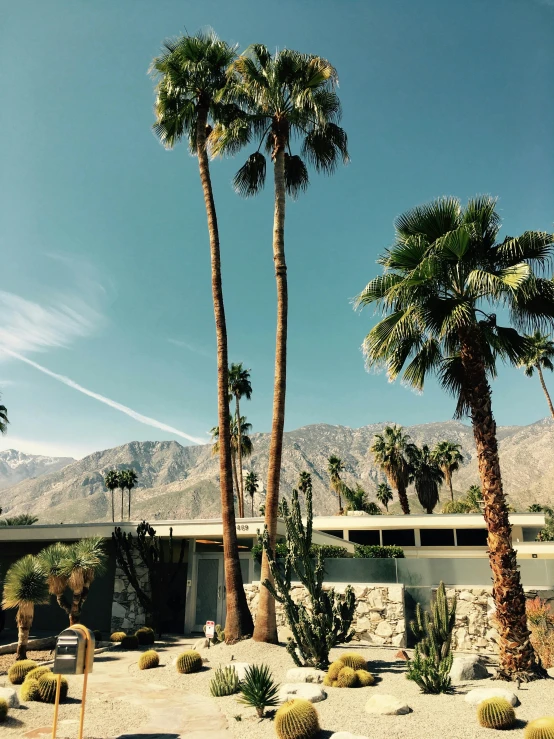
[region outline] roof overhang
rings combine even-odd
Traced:
[[[461,528],[486,528],[483,514],[412,514],[408,515],[322,516],[314,517],[313,523],[314,529],[325,530],[332,530],[401,529],[409,529],[444,528],[448,529]],[[540,527],[545,526],[545,515],[541,513],[514,513],[509,515],[511,526]]]

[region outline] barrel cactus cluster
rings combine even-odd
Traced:
[[[159,657],[158,653],[154,650],[147,650],[140,657],[138,662],[138,666],[140,670],[152,669],[159,666]]]
[[[119,631],[111,634],[110,639],[111,643],[121,643],[122,640],[127,636],[125,632]]]
[[[478,721],[482,727],[500,730],[511,728],[515,723],[516,719],[515,712],[512,706],[506,699],[493,697],[483,701],[478,706],[477,713]]]
[[[328,687],[346,688],[365,687],[372,685],[375,681],[373,676],[367,669],[367,661],[357,653],[353,652],[344,654],[342,657],[331,664],[324,679],[324,684]]]
[[[38,681],[38,688],[39,700],[46,703],[54,703],[55,701],[58,677],[61,677],[60,692],[60,702],[64,702],[67,697],[69,687],[67,679],[62,676],[55,675],[52,673],[45,673]]]
[[[4,722],[8,715],[8,703],[6,699],[2,698],[0,698],[0,722]]]
[[[149,646],[154,644],[155,640],[155,633],[153,629],[149,627],[141,627],[135,632],[135,636],[137,637],[139,645],[144,646]]]
[[[302,699],[293,699],[284,703],[277,711],[275,717],[275,728],[278,739],[313,739],[319,735],[320,729],[318,715],[316,710],[310,701]]]
[[[554,739],[554,716],[550,716],[537,719],[531,722],[526,726],[524,734],[524,739]]]
[[[24,702],[35,701],[40,700],[39,683],[37,678],[26,678],[21,687],[19,694],[20,699]]]
[[[51,668],[46,666],[42,665],[37,667],[36,667],[28,672],[25,678],[25,682],[31,679],[38,680],[45,674],[51,672]]]
[[[221,697],[231,695],[239,691],[239,679],[236,671],[233,666],[228,666],[226,667],[219,667],[215,672],[214,676],[210,682],[210,692],[213,697]]]
[[[32,670],[37,667],[37,663],[29,659],[24,660],[20,660],[11,665],[8,671],[8,678],[11,683],[18,685],[23,683],[28,673]]]
[[[199,653],[193,650],[188,650],[179,655],[176,662],[177,672],[181,674],[188,674],[200,671],[202,667],[202,659]]]

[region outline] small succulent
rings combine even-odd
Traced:
[[[278,739],[313,739],[319,735],[320,729],[318,715],[312,703],[303,699],[296,699],[285,702],[278,710],[275,716],[275,728]]]
[[[354,652],[349,652],[341,655],[340,660],[344,665],[353,669],[354,670],[367,670],[367,660],[363,656],[358,653]]]
[[[244,678],[241,682],[241,697],[238,702],[255,708],[259,717],[263,717],[266,708],[278,705],[278,687],[273,678],[268,666],[263,665],[253,665],[246,669]]]
[[[344,666],[341,670],[338,675],[337,680],[337,687],[342,688],[352,688],[358,686],[358,678],[355,671],[352,668]]]
[[[235,668],[231,665],[226,667],[219,667],[215,672],[214,676],[210,682],[210,691],[213,697],[219,697],[231,695],[239,691],[239,679]]]
[[[11,665],[8,671],[8,679],[13,684],[22,684],[27,674],[32,670],[37,667],[37,663],[29,659],[24,660],[20,660]]]
[[[2,698],[0,698],[0,722],[4,722],[7,717],[8,713],[8,703],[6,699]]]
[[[524,739],[554,739],[554,716],[544,717],[530,722],[526,727],[524,733]]]
[[[102,641],[102,632],[99,630],[94,630],[93,632],[96,644]]]
[[[66,678],[62,676],[47,673],[42,676],[38,682],[38,689],[40,700],[46,703],[54,703],[56,694],[58,678],[61,677],[60,688],[60,702],[62,702],[66,699],[68,692],[68,682]]]
[[[202,667],[202,659],[199,653],[193,650],[188,650],[179,655],[176,662],[177,672],[184,674],[194,673],[200,671]]]
[[[25,678],[25,682],[31,679],[39,680],[44,674],[52,672],[49,667],[43,665],[34,668],[28,672]]]
[[[35,701],[40,700],[40,695],[39,684],[38,679],[34,678],[26,678],[22,685],[19,695],[21,700],[25,702],[30,701]]]
[[[375,683],[375,679],[373,675],[368,671],[364,669],[354,671],[358,680],[359,685],[362,687],[373,685]]]
[[[141,627],[135,632],[135,636],[137,637],[139,645],[145,646],[146,645],[153,645],[155,641],[155,634],[154,630],[149,627]]]
[[[127,635],[120,641],[120,646],[124,649],[132,650],[137,649],[139,645],[139,641],[136,635]]]
[[[496,697],[482,701],[478,706],[477,715],[480,725],[486,728],[497,729],[504,729],[511,728],[514,724],[516,719],[514,710],[511,704],[503,698],[494,698]]]
[[[115,643],[119,643],[126,637],[126,633],[121,631],[117,632],[115,632],[111,634],[110,639],[111,642]]]
[[[140,657],[138,662],[138,666],[140,670],[152,669],[159,666],[159,657],[158,653],[154,650],[146,650]]]

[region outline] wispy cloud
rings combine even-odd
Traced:
[[[169,343],[179,347],[185,348],[192,352],[211,359],[215,358],[215,353],[213,352],[180,339],[169,338],[168,341]]]
[[[3,351],[7,354],[33,367],[39,371],[76,390],[96,400],[129,416],[138,422],[178,436],[197,444],[203,444],[208,443],[207,439],[195,437],[157,420],[139,413],[136,411],[124,405],[80,385],[71,379],[65,376],[52,371],[40,364],[10,349],[3,347]]]

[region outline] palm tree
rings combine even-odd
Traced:
[[[462,463],[464,458],[460,451],[461,445],[446,440],[437,443],[432,453],[433,458],[443,472],[444,478],[449,487],[452,501],[454,500],[452,482],[452,474],[459,469],[460,463]]]
[[[434,509],[439,501],[439,488],[444,479],[444,475],[428,446],[424,444],[421,449],[414,445],[409,448],[408,456],[410,465],[410,478],[414,482],[419,502],[427,514],[432,514]]]
[[[554,372],[554,365],[552,361],[554,358],[554,343],[548,336],[537,330],[533,334],[526,337],[529,343],[523,358],[519,365],[525,368],[525,376],[532,377],[536,368],[552,417],[554,417],[554,407],[549,393],[546,386],[543,373],[543,368]]]
[[[251,516],[254,517],[254,497],[258,487],[259,479],[257,473],[251,470],[247,475],[245,481],[245,490],[247,494],[251,496]]]
[[[115,469],[113,469],[108,471],[105,475],[104,480],[104,484],[106,488],[110,491],[111,495],[112,522],[115,522],[114,492],[119,486],[119,472]]]
[[[237,504],[239,504],[240,499],[238,470],[236,462],[240,445],[241,457],[251,457],[253,446],[249,435],[252,425],[246,421],[246,416],[241,417],[240,431],[235,418],[230,416],[231,444],[231,454],[234,486],[237,493]],[[213,456],[220,454],[219,427],[213,427],[210,432],[213,440],[212,451]]]
[[[332,174],[340,160],[347,162],[348,158],[346,133],[337,125],[341,116],[340,102],[334,90],[338,80],[336,71],[326,59],[285,49],[272,55],[265,46],[257,44],[250,47],[231,64],[227,94],[229,100],[241,105],[242,115],[229,123],[222,122],[216,126],[212,137],[214,154],[235,152],[254,137],[258,140],[258,147],[235,176],[234,185],[239,195],[248,196],[257,194],[265,185],[266,159],[261,152],[262,147],[272,158],[274,174],[273,256],[277,293],[277,317],[273,412],[268,471],[265,521],[268,528],[270,549],[275,550],[285,410],[288,303],[287,271],[284,245],[286,195],[295,197],[310,184],[306,162],[314,166],[317,172]],[[256,641],[278,643],[274,600],[267,588],[261,588],[254,637]],[[272,580],[267,558],[264,550],[261,567],[261,580]],[[303,158],[292,153],[291,146],[295,138],[300,140]]]
[[[35,557],[31,555],[27,555],[10,566],[4,581],[2,608],[6,609],[17,608],[16,622],[18,629],[18,641],[16,653],[16,660],[25,660],[30,629],[32,625],[35,606],[48,603],[48,589],[45,577]]]
[[[118,486],[121,491],[121,521],[125,520],[124,519],[124,492],[126,488],[127,480],[126,470],[120,470],[118,473]]]
[[[503,490],[489,378],[495,375],[497,357],[517,364],[523,360],[528,343],[521,331],[552,325],[554,314],[554,284],[544,273],[552,255],[553,239],[549,233],[532,231],[496,242],[501,225],[494,198],[484,196],[471,199],[464,209],[456,198],[443,198],[405,213],[396,220],[396,239],[379,260],[386,271],[369,283],[358,298],[358,305],[381,304],[386,316],[374,326],[364,341],[364,349],[369,366],[386,367],[391,381],[404,370],[403,381],[421,392],[427,374],[435,372],[445,389],[453,393],[457,401],[457,415],[469,414],[472,419],[488,534],[489,557],[493,576],[493,590],[500,641],[500,678],[528,680],[544,674],[535,657],[526,620],[525,599],[511,538],[508,508]],[[496,305],[506,306],[513,326],[501,328],[493,311]]]
[[[8,413],[6,406],[0,404],[0,434],[7,434],[7,427],[9,423],[8,417],[7,413]]]
[[[340,477],[341,472],[345,469],[344,465],[341,459],[335,455],[331,455],[328,459],[328,466],[327,470],[331,480],[331,487],[338,498],[339,510],[339,514],[343,512],[341,497],[341,493],[344,492],[344,484]]]
[[[137,473],[132,468],[126,469],[126,487],[128,491],[128,516],[129,522],[131,519],[131,492],[136,485],[138,478]]]
[[[247,602],[241,574],[234,508],[228,398],[228,362],[227,335],[222,286],[219,235],[206,142],[212,126],[224,116],[233,116],[233,105],[220,103],[217,99],[225,85],[227,69],[235,57],[235,49],[222,41],[213,33],[201,33],[165,41],[162,55],[153,60],[151,70],[158,79],[157,91],[155,132],[166,147],[172,149],[175,144],[184,139],[188,141],[190,151],[197,156],[208,224],[212,277],[212,291],[217,339],[218,421],[220,432],[220,482],[225,570],[226,604],[226,642],[231,643],[253,633],[253,623]]]
[[[376,497],[379,502],[384,506],[387,512],[389,503],[393,500],[393,496],[392,491],[390,487],[387,483],[380,483],[377,487],[376,493]]]
[[[239,427],[240,411],[239,401],[243,397],[250,401],[252,390],[250,379],[250,370],[244,369],[242,363],[232,363],[229,369],[229,394],[235,398],[235,421]],[[244,517],[244,492],[242,462],[242,443],[237,443],[237,453],[239,476],[239,492],[238,497],[239,517]]]
[[[4,519],[0,519],[0,526],[27,526],[32,525],[38,521],[38,517],[34,516],[30,514],[20,514],[13,517],[9,517]],[[0,513],[3,511],[0,507]]]
[[[376,434],[370,449],[378,466],[383,470],[392,488],[396,489],[403,513],[409,516],[410,510],[406,489],[409,482],[410,472],[407,456],[412,446],[409,435],[405,433],[401,426],[387,426],[381,434]]]

